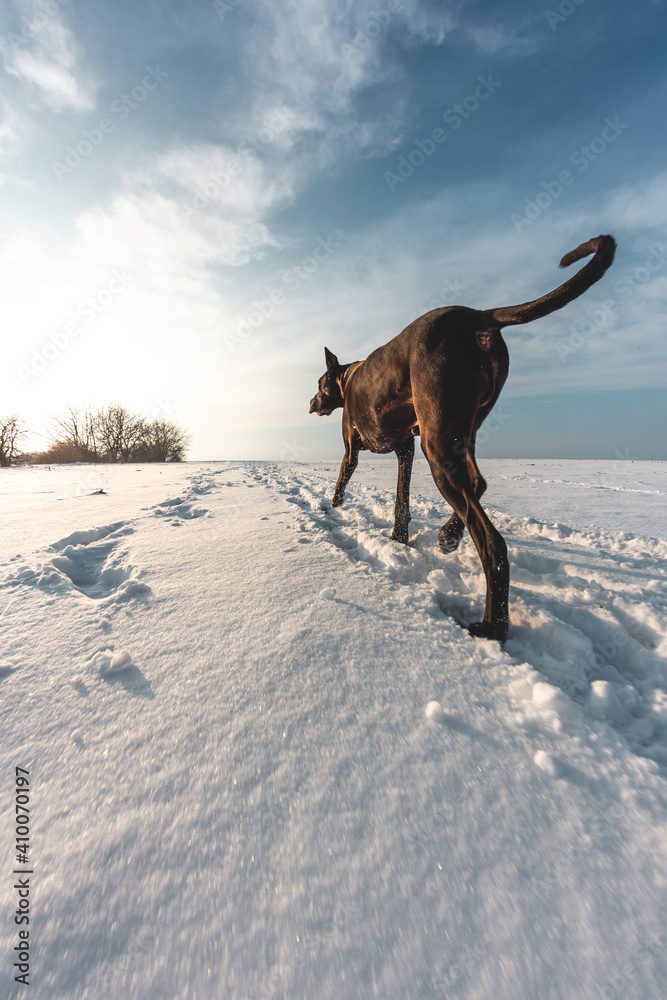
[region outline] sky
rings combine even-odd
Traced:
[[[505,332],[511,359],[509,379],[477,442],[479,456],[622,459],[667,458],[667,308],[667,77],[664,55],[667,21],[664,0],[510,0],[502,3],[470,0],[218,0],[214,2],[7,0],[0,16],[1,90],[0,103],[0,359],[0,416],[16,412],[30,431],[29,447],[45,447],[54,419],[68,406],[123,404],[139,414],[173,419],[192,433],[191,459],[342,458],[340,409],[327,419],[307,414],[329,347],[344,362],[362,359],[431,307],[458,304],[481,308],[512,305],[544,294],[570,275],[557,268],[563,254],[601,232],[615,235],[619,250],[611,270],[586,294],[554,315]]]

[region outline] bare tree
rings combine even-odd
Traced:
[[[36,461],[43,462],[178,462],[184,460],[191,436],[174,422],[166,419],[148,420],[134,414],[119,404],[112,404],[96,412],[71,407],[53,423],[53,439],[47,451],[40,454]]]
[[[167,462],[179,462],[184,460],[190,440],[190,435],[172,421],[162,418],[153,421],[146,425],[143,446],[140,450],[137,460],[144,461]]]
[[[14,463],[19,453],[19,444],[26,432],[19,418],[15,416],[0,418],[0,467],[9,467]]]
[[[54,431],[57,436],[56,440],[59,445],[66,445],[79,455],[78,461],[98,461],[100,457],[97,446],[97,418],[88,407],[82,410],[69,406],[66,413],[54,421]]]
[[[139,447],[144,437],[146,424],[143,418],[137,417],[132,414],[124,407],[118,404],[113,404],[98,412],[95,423],[101,451],[109,462],[126,462],[132,460],[133,454]]]

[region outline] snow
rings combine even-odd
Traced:
[[[645,462],[482,461],[489,488],[483,503],[508,543],[512,567],[511,628],[506,646],[471,637],[461,626],[482,616],[485,584],[469,537],[449,556],[436,549],[437,532],[448,515],[422,459],[414,464],[410,547],[391,541],[396,461],[363,456],[342,508],[329,508],[338,463],[191,463],[175,466],[71,466],[2,470],[0,576],[3,815],[2,856],[6,880],[14,864],[10,777],[16,765],[30,769],[33,879],[32,998],[152,1000],[362,1000],[438,1000],[535,1000],[663,997],[667,970],[667,676],[667,464]],[[3,894],[1,997],[19,997],[8,959],[16,942],[10,894]]]
[[[534,756],[535,764],[544,772],[554,778],[559,778],[562,774],[562,769],[558,761],[549,753],[543,750],[537,750]]]
[[[445,723],[445,715],[439,702],[434,699],[427,704],[425,712],[427,718],[436,723]]]

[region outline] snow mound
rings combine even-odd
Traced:
[[[539,749],[535,754],[533,759],[535,763],[540,769],[553,778],[559,778],[563,774],[561,765],[549,752]]]
[[[426,706],[425,713],[428,720],[434,723],[442,724],[445,720],[445,714],[440,703],[436,700],[431,700]]]
[[[131,655],[127,650],[121,650],[114,652],[110,649],[105,649],[95,654],[91,661],[93,666],[99,671],[100,676],[107,677],[117,675],[136,667]]]

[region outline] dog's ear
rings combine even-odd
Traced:
[[[327,370],[328,372],[340,365],[336,356],[325,347],[324,347]]]

